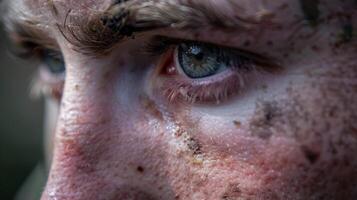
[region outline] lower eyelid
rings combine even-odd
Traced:
[[[221,102],[225,101],[230,97],[242,91],[244,87],[244,81],[242,77],[232,71],[223,74],[215,80],[211,80],[207,79],[202,81],[196,80],[190,80],[182,78],[163,78],[157,81],[154,88],[157,88],[162,95],[171,102],[179,102],[183,101],[194,104],[197,103],[213,103],[217,104]]]
[[[237,75],[238,77],[238,74],[234,74],[235,72],[231,70],[227,70],[223,72],[213,76],[209,77],[202,78],[198,79],[191,79],[187,77],[183,77],[178,79],[182,82],[185,82],[194,86],[206,85],[210,85],[210,84],[223,82],[227,79],[233,75]]]
[[[51,72],[49,72],[45,66],[40,66],[38,70],[37,75],[34,81],[35,82],[34,87],[31,88],[32,92],[30,93],[35,93],[35,96],[40,96],[42,95],[48,97],[52,97],[59,100],[61,98],[63,90],[65,78],[65,74],[62,74],[54,76]]]
[[[39,66],[38,74],[39,72],[39,78],[44,82],[50,84],[55,84],[63,82],[65,78],[65,74],[64,73],[55,75],[52,74],[54,73],[49,72],[49,71],[45,65],[43,64]]]

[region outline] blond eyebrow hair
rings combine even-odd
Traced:
[[[59,47],[55,39],[50,36],[48,32],[47,32],[42,28],[44,24],[43,24],[39,18],[33,15],[17,10],[10,6],[11,0],[4,0],[0,4],[0,9],[1,13],[0,17],[0,21],[8,35],[9,39],[16,45],[15,49],[9,49],[11,52],[16,54],[16,56],[27,58],[32,56],[31,54],[38,50],[43,49],[58,51]]]
[[[58,28],[64,37],[74,46],[76,50],[84,54],[93,55],[104,55],[112,49],[114,45],[126,38],[130,37],[137,33],[166,28],[170,28],[182,30],[197,30],[204,27],[235,30],[243,29],[247,29],[264,21],[264,16],[257,18],[251,18],[247,19],[235,14],[234,16],[226,14],[219,9],[215,8],[213,4],[205,1],[189,1],[189,3],[178,3],[175,1],[141,1],[131,0],[129,1],[118,1],[103,12],[96,13],[86,19],[76,16],[71,16],[70,10],[63,24],[57,24]],[[234,0],[228,1],[232,6],[237,6]]]

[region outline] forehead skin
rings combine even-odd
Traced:
[[[136,101],[129,101],[131,105],[124,104],[127,99],[113,95],[113,88],[128,95],[124,86],[113,86],[104,83],[116,79],[102,71],[107,70],[112,74],[120,74],[115,70],[108,70],[102,60],[91,60],[64,47],[64,52],[69,58],[68,74],[57,131],[56,150],[50,177],[43,199],[122,199],[129,196],[136,199],[197,199],[301,199],[331,197],[338,199],[346,199],[356,197],[357,167],[355,156],[357,151],[355,126],[357,105],[356,100],[356,48],[355,41],[339,48],[330,44],[329,40],[314,45],[328,48],[314,53],[299,55],[297,63],[289,63],[306,71],[303,75],[310,78],[287,87],[283,100],[271,100],[257,103],[255,110],[242,125],[238,119],[229,119],[229,122],[203,112],[197,117],[176,108],[172,119],[166,119],[166,113],[160,111],[150,99],[140,97],[140,107],[138,113],[132,113],[131,106],[139,105]],[[90,12],[107,9],[110,1],[74,1],[54,1],[59,13],[57,17],[53,16],[48,1],[24,1],[26,6],[21,8],[27,13],[28,8],[34,15],[42,17],[43,21],[63,22],[66,10],[71,9],[80,16],[85,17]],[[250,15],[259,16],[285,2],[297,10],[297,1],[247,1],[233,1]],[[120,84],[126,81],[125,75],[129,75],[123,69]],[[52,29],[59,38],[60,34]]]
[[[63,23],[68,12],[69,11],[80,18],[84,18],[96,13],[104,11],[112,5],[114,1],[110,0],[95,1],[87,0],[80,1],[70,0],[15,0],[10,2],[9,3],[13,9],[33,16],[42,17],[43,21],[53,25],[56,23]],[[264,17],[267,13],[265,12],[275,12],[274,16],[280,13],[279,7],[291,7],[293,11],[299,5],[297,1],[292,1],[280,0],[267,3],[262,0],[255,0],[251,1],[247,0],[233,1],[228,0],[226,1],[213,1],[202,1],[205,3],[210,4],[211,7],[217,10],[221,9],[228,13],[224,14],[232,15],[237,14],[248,17],[257,18]],[[185,0],[172,0],[168,2],[173,2],[185,4],[189,2]],[[145,1],[136,0],[127,1],[129,2],[140,3]]]

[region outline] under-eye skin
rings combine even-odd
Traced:
[[[186,102],[196,104],[214,103],[218,104],[230,99],[229,98],[242,92],[248,82],[254,82],[254,75],[275,71],[279,66],[270,59],[257,54],[246,51],[207,43],[166,38],[167,37],[154,38],[147,46],[147,50],[152,53],[160,56],[158,64],[157,76],[154,82],[154,88],[171,102]]]
[[[20,42],[20,43],[16,45],[15,50],[12,51],[13,55],[22,59],[30,60],[34,61],[44,67],[45,69],[50,75],[55,76],[61,76],[65,73],[66,67],[65,69],[65,64],[62,53],[56,50],[51,50],[53,49],[46,48],[38,44],[30,42]]]
[[[62,93],[62,89],[65,77],[66,68],[62,53],[56,50],[50,49],[34,43],[30,43],[20,43],[15,46],[15,50],[12,51],[13,55],[19,58],[27,60],[34,61],[39,67],[37,71],[38,72],[34,77],[31,86],[31,96],[36,98],[42,95],[47,96],[54,96],[59,99]]]

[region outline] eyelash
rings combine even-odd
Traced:
[[[280,68],[273,60],[254,53],[249,52],[226,47],[221,47],[212,44],[206,43],[183,40],[157,36],[148,43],[144,51],[155,57],[159,57],[160,63],[157,70],[159,77],[154,82],[154,88],[157,88],[159,93],[163,94],[166,99],[170,102],[175,102],[195,104],[201,104],[212,103],[219,104],[226,101],[231,97],[244,91],[246,80],[255,78],[251,75],[267,72],[274,72]],[[177,51],[178,45],[183,44],[192,44],[203,45],[214,50],[219,56],[224,59],[220,60],[224,63],[229,63],[230,75],[226,75],[218,74],[200,79],[192,79],[185,77],[176,77],[180,74],[177,72],[180,65],[177,61]],[[216,80],[206,80],[212,78]],[[175,71],[174,75],[171,71]],[[170,66],[167,66],[169,62]]]
[[[159,77],[154,81],[155,87],[169,102],[181,102],[193,104],[208,103],[214,103],[218,104],[227,100],[232,96],[241,93],[245,88],[246,80],[251,79],[250,75],[254,75],[260,72],[272,72],[280,68],[278,65],[270,59],[251,52],[226,47],[222,47],[212,44],[165,37],[160,36],[156,36],[146,44],[144,51],[151,56],[156,57],[160,57],[161,63],[158,67],[157,72]],[[191,79],[187,77],[178,77],[179,64],[175,57],[177,57],[177,47],[181,44],[192,44],[204,46],[214,50],[220,57],[219,61],[225,63],[229,63],[230,75],[222,76],[218,76],[214,73],[215,80],[205,80],[212,79],[211,76],[200,79]],[[21,53],[16,56],[23,58],[34,58],[44,62],[48,56],[57,59],[61,56],[59,53],[47,50],[37,46],[27,45]],[[170,69],[167,68],[168,59],[170,62]],[[175,54],[173,49],[176,49]],[[45,83],[41,85],[47,85]]]

